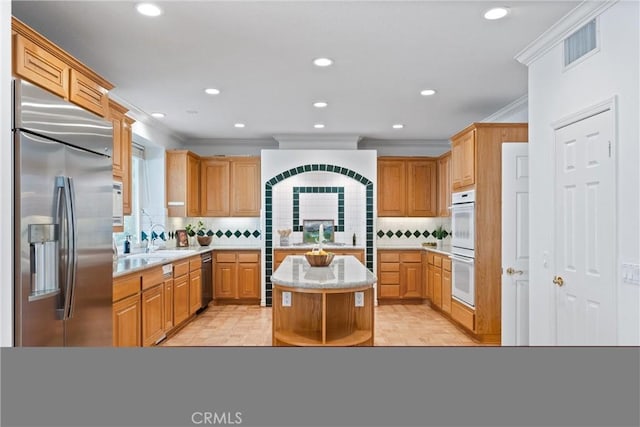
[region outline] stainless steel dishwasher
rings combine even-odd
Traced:
[[[202,295],[201,308],[197,310],[198,314],[206,309],[209,303],[213,298],[213,282],[212,259],[212,255],[210,251],[205,253],[201,254],[202,285]]]

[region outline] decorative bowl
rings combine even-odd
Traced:
[[[208,246],[210,245],[212,240],[212,236],[208,236],[204,235],[206,236],[196,236],[197,238],[198,243],[202,246]]]
[[[326,252],[323,254],[317,254],[308,252],[304,254],[306,259],[309,263],[311,267],[324,267],[329,266],[333,259],[335,254],[331,252]]]

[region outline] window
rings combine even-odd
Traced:
[[[144,148],[133,143],[132,150],[131,179],[131,217],[125,220],[125,226],[124,228],[125,234],[131,234],[134,245],[141,243],[141,237],[146,223],[143,217],[142,210],[144,203],[143,197],[147,193],[144,191],[145,181],[145,175],[146,165]]]
[[[598,42],[597,21],[594,19],[576,31],[564,40],[564,67],[566,68],[573,64],[580,59],[586,59],[591,51],[593,53],[597,52]]]

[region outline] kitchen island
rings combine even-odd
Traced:
[[[271,277],[273,285],[272,346],[372,346],[374,341],[373,287],[378,279],[353,256],[347,256],[336,256],[328,267],[311,267],[304,256],[287,256]]]

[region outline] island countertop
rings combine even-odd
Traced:
[[[278,267],[271,277],[272,283],[283,286],[311,289],[342,289],[372,285],[377,281],[377,277],[372,273],[353,256],[349,255],[342,256],[336,255],[330,265],[326,267],[311,267],[304,256],[289,255]]]

